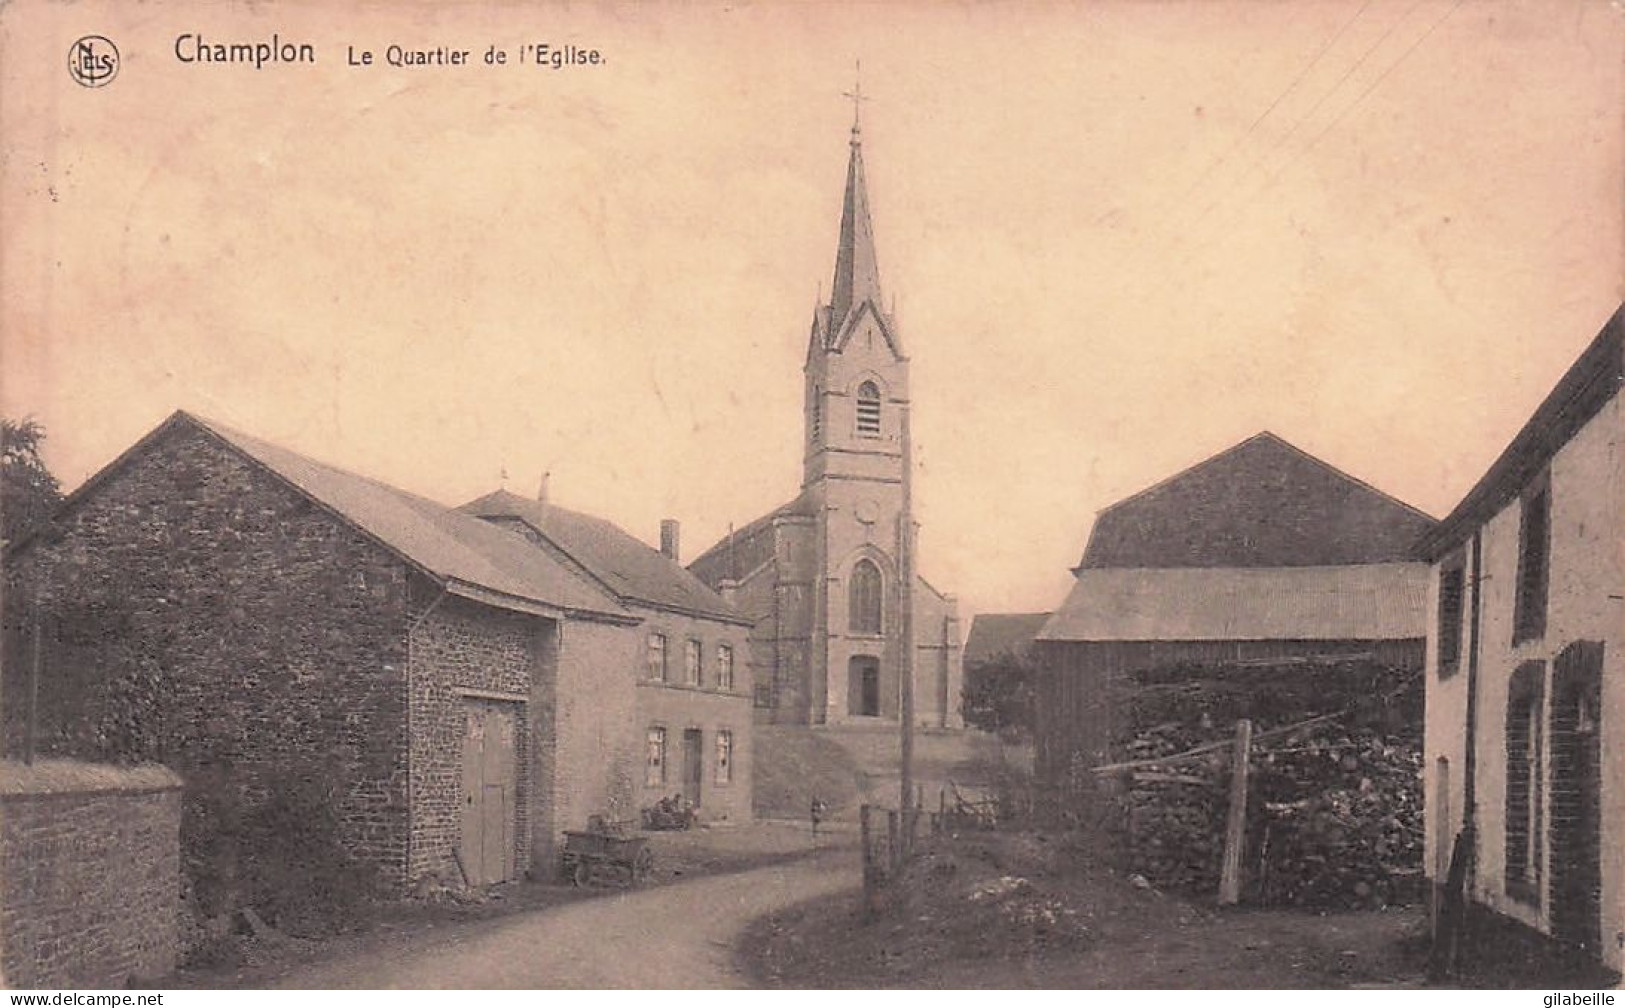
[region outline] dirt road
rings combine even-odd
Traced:
[[[455,934],[418,941],[360,958],[326,963],[283,977],[277,986],[291,988],[738,988],[748,983],[735,966],[735,943],[749,922],[768,912],[856,886],[855,852],[833,851],[793,863],[621,893],[493,922]]]

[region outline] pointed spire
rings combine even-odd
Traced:
[[[854,100],[854,119],[850,144],[849,162],[830,306],[831,337],[840,330],[850,311],[871,298],[878,310],[882,305],[878,271],[863,167],[859,115],[858,110],[864,98],[859,84],[846,95]]]

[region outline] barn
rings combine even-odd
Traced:
[[[494,522],[336,468],[190,413],[177,412],[69,496],[49,527],[13,545],[6,554],[5,728],[8,747],[106,760],[163,762],[187,781],[190,816],[184,840],[198,858],[230,838],[244,865],[269,856],[292,835],[326,822],[339,849],[395,892],[432,880],[480,885],[553,870],[563,829],[580,828],[591,814],[634,820],[643,801],[645,713],[637,683],[647,644],[646,616],[572,558]],[[725,602],[697,583],[686,586],[719,636],[737,627]],[[637,569],[692,580],[677,564],[644,545]],[[748,792],[748,766],[729,768]],[[279,806],[298,821],[276,825]]]
[[[1426,568],[1411,555],[1416,541],[1435,524],[1431,518],[1298,448],[1266,431],[1098,513],[1067,599],[1037,634],[1039,657],[1035,770],[1042,786],[1064,790],[1078,768],[1108,763],[1127,715],[1112,703],[1113,687],[1130,677],[1168,678],[1192,673],[1222,680],[1233,670],[1266,665],[1274,669],[1364,667],[1417,671],[1423,662]]]

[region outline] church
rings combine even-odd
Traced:
[[[903,713],[904,676],[912,674],[914,723],[925,728],[961,728],[962,649],[956,601],[919,577],[912,555],[909,361],[894,320],[884,306],[865,182],[860,127],[854,122],[830,301],[815,307],[806,358],[802,487],[794,500],[737,529],[690,563],[690,571],[733,602],[752,623],[749,646],[758,722],[789,725],[896,724]]]

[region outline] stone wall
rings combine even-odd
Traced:
[[[28,765],[0,761],[0,961],[0,985],[16,988],[118,988],[132,979],[162,978],[174,969],[178,934],[180,781],[171,771],[155,766],[118,768],[54,760]]]
[[[98,478],[99,482],[57,519],[57,532],[34,539],[7,558],[5,697],[26,697],[35,612],[42,618],[38,735],[40,753],[120,762],[149,761],[166,763],[194,787],[199,776],[213,775],[246,810],[278,790],[294,773],[339,782],[341,839],[351,851],[380,867],[385,881],[399,880],[405,868],[407,837],[406,661],[407,585],[405,565],[368,537],[191,423],[171,424]],[[3,714],[7,749],[14,754],[23,738],[27,704],[6,703]]]
[[[411,716],[412,816],[411,879],[434,874],[454,881],[464,796],[462,757],[468,702],[511,703],[516,721],[516,788],[513,812],[516,869],[522,871],[530,859],[532,815],[536,813],[534,737],[547,735],[545,718],[538,727],[531,704],[543,652],[551,650],[552,622],[541,618],[502,611],[451,596],[437,597],[420,590],[422,618],[411,631]]]

